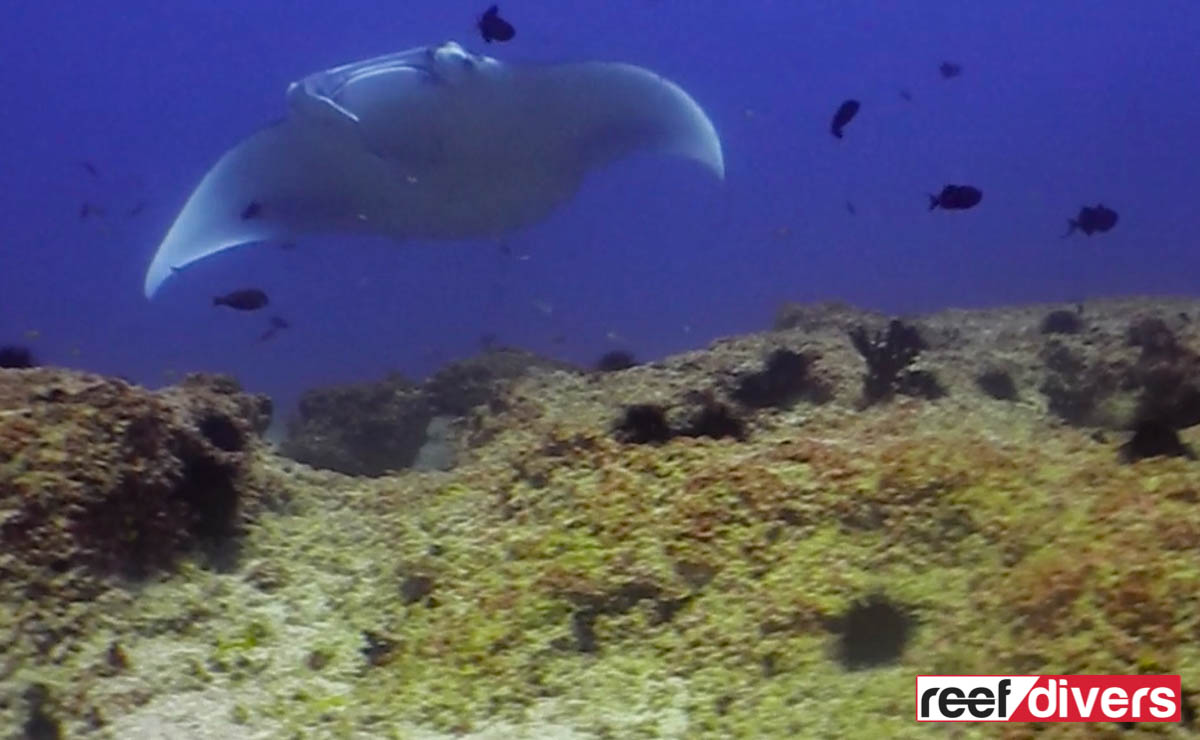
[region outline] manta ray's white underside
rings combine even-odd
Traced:
[[[317,233],[350,232],[397,238],[459,239],[497,236],[538,221],[574,194],[587,171],[636,151],[650,151],[692,158],[723,178],[723,155],[716,129],[700,106],[678,86],[643,68],[627,64],[595,62],[548,65],[509,65],[450,44],[423,47],[327,70],[293,83],[287,93],[289,117],[243,140],[220,158],[195,189],[155,254],[145,278],[145,294],[150,298],[175,269],[239,244]]]

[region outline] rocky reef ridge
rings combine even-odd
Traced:
[[[1192,458],[1200,301],[1131,299],[1058,306],[943,312],[890,324],[889,318],[838,305],[788,306],[774,330],[722,340],[704,349],[608,373],[534,367],[438,413],[453,430],[454,467],[361,477],[310,467],[269,451],[253,437],[262,408],[252,397],[202,386],[151,393],[111,380],[47,370],[0,371],[0,468],[22,487],[3,504],[57,536],[68,566],[6,539],[5,651],[0,668],[0,721],[95,737],[134,737],[154,730],[175,737],[919,737],[929,730],[912,722],[912,680],[916,673],[1180,673],[1185,691],[1184,723],[1131,729],[1163,738],[1192,736],[1200,657],[1194,647],[1200,585],[1200,469]],[[76,501],[130,500],[123,484],[73,487],[72,481],[117,481],[146,473],[136,500],[175,514],[136,525],[145,540],[113,560],[71,523]],[[184,473],[199,460],[232,474],[236,515],[210,518]],[[1129,737],[1131,728],[1057,725],[1041,728],[1045,737]],[[153,446],[128,431],[145,414],[157,419]],[[68,394],[53,402],[36,395],[70,380]],[[993,736],[986,726],[960,726],[958,737]],[[226,423],[203,423],[213,409],[225,409]],[[65,583],[73,574],[87,574],[86,589]],[[91,451],[63,461],[58,448]],[[224,541],[220,559],[202,542]]]

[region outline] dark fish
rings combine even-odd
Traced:
[[[262,205],[256,201],[252,201],[245,207],[241,213],[241,220],[247,220],[254,219],[260,215],[262,210]]]
[[[134,217],[141,213],[145,209],[146,205],[146,201],[139,201],[131,208],[126,212],[126,216],[130,218]]]
[[[856,208],[852,202],[846,200],[845,207],[849,214],[854,215],[857,213]]]
[[[842,128],[852,120],[857,113],[860,107],[859,100],[848,99],[841,104],[835,113],[831,126],[831,131],[832,135],[839,139],[843,137]]]
[[[482,350],[487,351],[494,349],[497,345],[498,341],[497,335],[490,332],[482,334],[479,338],[479,345]]]
[[[506,243],[501,243],[498,248],[501,255],[505,257],[511,257],[513,253],[510,245]]]
[[[950,79],[959,76],[962,71],[961,65],[948,61],[943,61],[939,66],[939,70],[943,78]]]
[[[272,338],[280,331],[289,328],[290,324],[283,318],[276,316],[272,316],[269,321],[269,328],[259,337],[259,341],[266,341]]]
[[[84,220],[91,216],[95,216],[99,217],[104,215],[104,209],[87,202],[81,204],[79,212],[79,219]]]
[[[286,241],[288,242],[281,242],[279,246],[283,250],[288,251],[292,250],[296,248],[296,242]]]
[[[975,187],[964,185],[946,185],[938,196],[929,194],[930,204],[928,209],[933,210],[939,207],[948,210],[963,210],[971,208],[978,204],[982,198],[982,192]]]
[[[92,162],[88,161],[84,161],[79,164],[93,177],[98,176],[98,170]]]
[[[268,296],[262,291],[258,289],[240,289],[221,296],[213,297],[213,306],[225,306],[244,311],[251,311],[260,309],[269,304]]]
[[[489,44],[493,41],[506,42],[512,39],[515,35],[515,28],[508,22],[498,15],[498,5],[491,5],[479,19],[477,24],[483,39]]]
[[[565,334],[557,334],[551,337],[551,343],[555,345],[561,345],[565,343],[567,338]]]
[[[913,101],[913,95],[907,90],[903,89],[899,91],[900,97],[906,101],[911,102]]]
[[[1078,230],[1089,236],[1096,232],[1105,233],[1115,226],[1119,218],[1117,212],[1098,203],[1095,207],[1082,206],[1077,218],[1068,220],[1069,228],[1063,238],[1069,236]]]

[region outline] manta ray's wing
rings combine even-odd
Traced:
[[[153,258],[145,278],[145,293],[149,298],[172,272],[207,256],[242,244],[327,230],[369,232],[359,215],[383,198],[389,177],[387,169],[337,136],[327,136],[291,118],[257,132],[227,152],[203,178],[172,225]]]
[[[226,153],[201,181],[160,246],[146,275],[145,292],[150,297],[174,269],[242,243],[316,232],[359,232],[406,238],[455,239],[498,235],[540,220],[574,193],[588,170],[637,151],[653,151],[696,159],[722,178],[724,169],[719,139],[709,118],[681,88],[645,69],[625,64],[506,65],[449,43],[438,47],[425,47],[331,69],[296,82],[289,88],[289,119],[253,135]]]
[[[625,63],[592,62],[520,68],[514,75],[514,87],[530,101],[548,112],[569,147],[580,157],[588,168],[602,165],[637,152],[648,152],[689,158],[705,166],[718,178],[724,178],[724,162],[720,141],[714,125],[700,106],[678,85],[644,68]]]

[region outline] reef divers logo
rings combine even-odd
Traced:
[[[931,675],[916,677],[916,721],[971,722],[1002,721],[1029,722],[1180,722],[1182,707],[1181,678],[1177,675]]]

